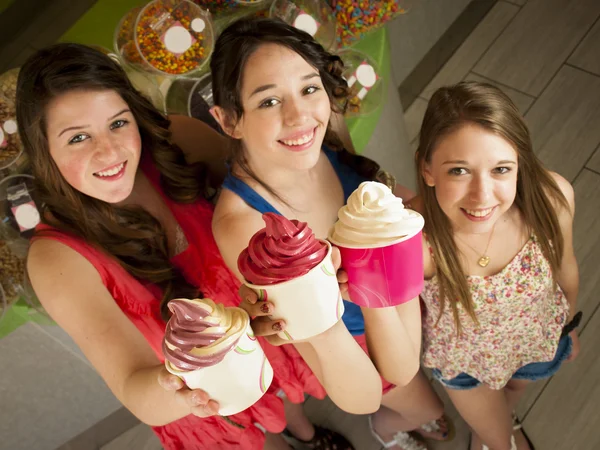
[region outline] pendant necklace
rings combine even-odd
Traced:
[[[493,227],[489,237],[487,245],[483,253],[478,260],[477,263],[480,267],[484,268],[488,266],[490,262],[490,256],[487,255],[487,253],[495,228],[497,222],[496,222]],[[477,254],[479,254],[479,252],[461,238],[459,237],[460,240]]]

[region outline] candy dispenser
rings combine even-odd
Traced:
[[[16,89],[18,76],[20,69],[18,68],[14,68],[0,75],[0,95],[2,95],[7,99],[15,102],[16,98]]]
[[[337,53],[344,63],[344,67],[343,76],[347,81],[350,93],[346,116],[362,116],[370,114],[382,105],[384,100],[384,81],[382,77],[380,69],[375,61],[367,55],[354,49],[346,49]]]
[[[331,9],[326,2],[319,0],[275,0],[272,4],[270,10],[270,16],[278,18],[293,26],[306,32],[312,36],[327,50],[333,50],[336,45],[336,22]]]
[[[4,315],[9,306],[20,299],[38,310],[38,306],[25,274],[25,264],[30,238],[36,225],[40,222],[39,205],[35,200],[35,189],[32,175],[12,175],[0,180],[0,316]]]
[[[27,169],[27,159],[23,151],[23,147],[18,133],[18,129],[16,119],[16,109],[14,99],[14,89],[7,87],[6,89],[2,88],[2,91],[12,95],[13,99],[9,99],[0,93],[0,177]],[[2,83],[2,76],[0,76],[0,86]]]
[[[227,12],[239,6],[237,0],[193,0],[193,2],[201,7],[208,9],[212,14]]]
[[[7,243],[0,236],[0,320],[5,315],[9,307],[17,301],[21,295],[23,288],[22,280],[25,273],[25,258],[16,256]]]
[[[337,42],[340,47],[346,47],[351,45],[362,38],[366,34],[379,28],[387,22],[397,16],[406,13],[414,0],[329,0],[329,3],[333,9],[338,26],[337,31]]]
[[[214,29],[217,36],[228,26],[235,21],[244,17],[258,16],[261,17],[268,17],[268,9],[273,0],[250,0],[246,1],[242,0],[191,0],[200,6],[209,10],[214,16]]]
[[[155,0],[142,7],[134,8],[124,16],[115,32],[114,43],[116,54],[127,64],[133,66],[140,70],[166,76],[173,76],[197,74],[206,66],[214,45],[213,25],[210,13],[188,0]]]
[[[252,6],[260,6],[264,4],[269,2],[270,0],[199,0],[192,0],[197,4],[202,7],[208,9],[212,14],[221,13],[229,13],[233,11],[238,10],[245,7]]]
[[[174,80],[169,89],[166,98],[166,105],[168,114],[177,114],[186,115],[203,121],[217,130],[221,129],[210,113],[210,109],[214,104],[212,90],[212,80],[210,74],[206,74],[201,79],[195,79],[183,77]]]
[[[165,97],[161,89],[161,85],[169,82],[162,77],[137,70],[133,67],[125,65],[124,68],[130,81],[135,88],[137,90],[149,100],[161,112],[166,113]]]

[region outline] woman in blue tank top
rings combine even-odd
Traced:
[[[271,212],[308,223],[318,238],[326,238],[348,196],[365,180],[381,179],[381,171],[375,162],[345,150],[330,125],[331,114],[344,112],[348,93],[347,84],[341,76],[342,64],[339,58],[326,52],[311,36],[279,21],[264,19],[246,19],[233,24],[223,32],[217,41],[211,62],[215,107],[212,112],[224,131],[235,140],[230,170],[216,208],[213,224],[215,238],[227,264],[242,279],[237,267],[237,258],[255,232],[264,227],[262,213]],[[354,335],[349,342],[342,331],[338,334],[339,352],[345,355],[350,369],[345,374],[319,356],[319,351],[306,342],[294,345],[319,378],[332,399],[343,408],[346,403],[343,392],[336,388],[336,377],[369,377],[370,360],[359,350],[370,351],[375,363],[387,380],[383,380],[383,398],[380,409],[370,417],[373,434],[387,448],[418,450],[427,449],[426,445],[407,432],[413,430],[424,436],[440,440],[448,438],[448,427],[443,417],[443,405],[419,369],[421,330],[419,298],[396,308],[363,309],[346,300],[343,318],[346,336]],[[310,437],[310,430],[302,430],[300,413],[297,407],[292,417],[288,417],[290,432]],[[324,446],[310,448],[334,448]]]

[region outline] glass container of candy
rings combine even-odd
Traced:
[[[201,7],[209,10],[213,15],[213,28],[217,36],[229,25],[240,18],[253,16],[268,17],[268,11],[270,4],[273,0],[191,0]]]
[[[384,100],[384,80],[382,77],[380,68],[373,58],[363,53],[353,49],[345,49],[336,53],[342,60],[344,64],[344,68],[342,76],[346,79],[350,92],[346,116],[362,116],[370,114],[382,105]]]
[[[173,80],[168,90],[166,97],[166,106],[168,114],[177,114],[186,115],[201,120],[217,130],[221,129],[210,113],[210,109],[214,104],[212,90],[212,79],[210,74],[206,74],[200,79],[181,77]]]
[[[399,15],[407,13],[414,0],[327,0],[332,8],[337,22],[337,42],[339,47],[347,47],[362,39],[367,34],[376,30],[392,19]]]
[[[0,180],[0,318],[4,315],[10,305],[20,299],[31,305],[34,305],[34,295],[28,282],[25,271],[25,264],[30,238],[35,228],[40,221],[39,202],[35,199],[36,195],[33,176],[20,174],[6,177]]]
[[[15,102],[16,100],[16,90],[18,75],[20,70],[19,68],[15,68],[7,71],[0,75],[0,94],[10,101]]]
[[[13,96],[11,100],[0,93],[0,178],[9,174],[18,172],[25,168],[27,164],[27,158],[23,151],[23,147],[18,133],[18,129],[16,119],[16,109],[14,99],[14,90],[8,89],[1,90]],[[1,85],[3,74],[0,78]]]
[[[330,51],[334,49],[336,45],[336,22],[332,10],[326,2],[322,0],[276,0],[272,3],[269,16],[279,18],[291,25],[308,33],[318,41],[325,49]]]
[[[138,69],[166,76],[196,75],[206,66],[214,46],[214,38],[213,25],[210,13],[196,4],[188,0],[155,0],[142,7],[134,8],[123,17],[115,32],[114,43],[115,50],[120,59]]]

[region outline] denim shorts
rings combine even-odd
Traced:
[[[561,366],[565,359],[567,359],[571,353],[572,347],[572,341],[571,337],[567,335],[560,339],[556,354],[552,361],[546,362],[530,363],[520,368],[513,374],[512,378],[533,381],[550,377],[556,373]],[[432,376],[447,388],[459,390],[466,390],[475,388],[482,384],[482,382],[465,373],[461,373],[454,378],[450,379],[443,378],[441,372],[437,369],[432,369]]]

